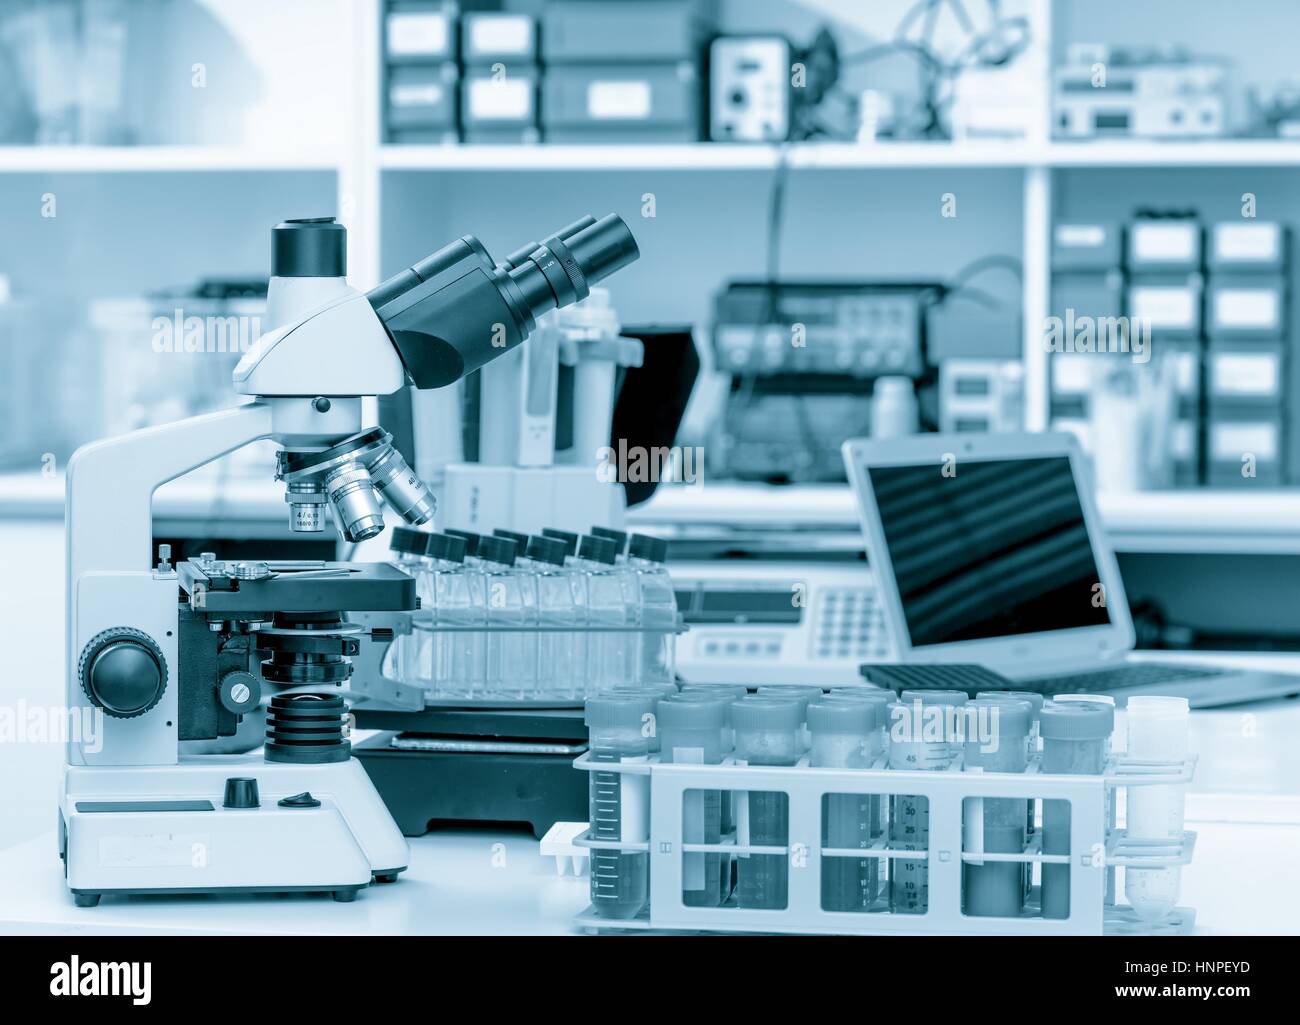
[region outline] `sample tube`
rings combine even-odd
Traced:
[[[593,762],[610,763],[645,761],[650,752],[650,736],[657,732],[654,698],[650,695],[628,694],[597,695],[586,702],[590,757]],[[596,770],[589,773],[590,833],[592,839],[622,843],[647,843],[649,839],[649,775]],[[615,919],[634,918],[646,904],[648,896],[648,851],[592,848],[590,890],[592,903],[598,915]]]
[[[1112,695],[1084,693],[1056,694],[1052,700],[1061,703],[1077,702],[1108,705],[1112,710],[1116,707],[1116,699]],[[1106,794],[1106,826],[1108,830],[1114,830],[1117,824],[1117,791],[1111,787]],[[1105,870],[1105,902],[1107,906],[1115,904],[1116,888],[1116,869],[1108,865]],[[1105,758],[1109,759],[1112,753],[1112,738],[1107,737],[1104,748]]]
[[[868,769],[874,767],[884,758],[888,748],[889,716],[889,706],[897,702],[895,691],[872,688],[847,688],[829,692],[822,702],[856,702],[874,706],[876,710],[874,716],[877,726],[870,738]],[[872,819],[872,839],[883,837],[887,824],[888,803],[881,795],[870,795],[869,802]]]
[[[1049,774],[1100,775],[1104,770],[1107,746],[1114,724],[1114,708],[1108,705],[1092,703],[1046,701],[1040,712],[1040,731],[1043,743],[1042,772]],[[1042,868],[1041,902],[1043,918],[1067,918],[1070,913],[1070,876],[1072,864],[1044,864]],[[1071,855],[1070,819],[1071,807],[1069,801],[1043,800],[1043,854]]]
[[[1180,762],[1188,756],[1190,717],[1188,699],[1177,697],[1135,696],[1128,699],[1126,710],[1128,738],[1127,753],[1130,758],[1152,761]],[[1138,839],[1164,839],[1182,836],[1184,824],[1185,786],[1161,785],[1128,786],[1126,820],[1127,836]],[[1172,911],[1178,900],[1181,870],[1177,865],[1158,869],[1125,868],[1125,896],[1137,915],[1148,923],[1158,922]]]
[[[661,748],[661,761],[670,763],[717,764],[723,759],[722,733],[729,696],[686,692],[660,700],[657,714]],[[685,905],[696,907],[719,907],[729,895],[730,867],[720,851],[703,853],[691,852],[682,854],[682,900]],[[722,792],[718,790],[691,790],[683,795],[682,842],[694,844],[720,844]]]
[[[784,698],[767,698],[754,695],[737,700],[731,706],[736,748],[735,757],[738,764],[781,766],[794,766],[800,756],[798,733],[802,709],[797,701]],[[789,842],[789,818],[788,795],[780,791],[765,792],[750,791],[737,794],[737,843],[741,846],[763,846],[786,847]],[[788,852],[775,854],[739,854],[737,872],[737,903],[740,908],[783,909],[788,905]]]
[[[807,751],[810,745],[810,738],[806,721],[807,708],[812,701],[820,700],[824,694],[822,688],[811,685],[782,684],[780,685],[764,685],[757,688],[757,696],[793,699],[799,702],[801,716],[799,734],[801,751]]]
[[[1011,691],[989,691],[977,693],[976,698],[1011,699],[1027,701],[1032,705],[1032,723],[1030,732],[1026,739],[1027,759],[1031,760],[1036,756],[1039,746],[1039,714],[1044,701],[1043,695],[1033,691]],[[1031,843],[1036,831],[1035,814],[1035,801],[1026,801],[1026,844]],[[1023,896],[1027,901],[1032,891],[1034,875],[1033,862],[1026,862],[1021,866],[1023,877]]]
[[[955,710],[969,700],[964,692],[939,690],[909,691],[900,694],[900,703],[890,706],[890,738],[888,764],[892,770],[943,771],[955,762],[961,750],[955,742]],[[916,851],[929,850],[929,799],[918,795],[894,795],[891,800],[890,849]],[[928,908],[928,863],[925,859],[893,858],[890,862],[891,909],[896,913],[925,913]]]
[[[1033,707],[1029,702],[1006,698],[978,698],[960,709],[965,726],[964,771],[972,772],[1024,773],[1027,766],[1027,738],[1032,725]],[[1025,841],[1026,798],[966,798],[963,808],[963,851],[997,854],[1023,854]],[[962,862],[962,912],[970,916],[1018,917],[1024,908],[1024,862]]]
[[[811,735],[810,766],[846,769],[866,769],[872,764],[878,712],[874,702],[839,699],[811,703],[807,710],[807,725]],[[821,904],[824,911],[869,911],[878,893],[878,861],[874,858],[821,857]],[[821,843],[824,848],[852,850],[870,848],[874,834],[875,814],[870,794],[832,794],[823,797]]]

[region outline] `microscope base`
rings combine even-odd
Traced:
[[[348,901],[370,883],[392,881],[408,865],[408,847],[359,761],[311,764],[265,762],[259,755],[199,756],[168,766],[68,767],[60,803],[60,849],[68,886],[78,906],[94,906],[103,894],[330,892],[335,900]],[[257,779],[260,807],[223,808],[226,780],[233,777]],[[313,800],[282,803],[307,791]]]

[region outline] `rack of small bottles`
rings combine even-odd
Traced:
[[[590,775],[589,831],[576,842],[591,849],[591,905],[575,920],[581,928],[747,932],[1040,934],[1181,933],[1191,930],[1195,912],[1177,905],[1179,871],[1191,859],[1196,835],[1182,829],[1182,794],[1196,763],[1184,750],[1113,754],[1114,706],[1084,701],[1046,701],[1032,694],[907,691],[766,687],[751,695],[744,688],[701,685],[675,689],[623,687],[587,699],[590,750],[574,763]],[[1153,834],[1113,825],[1116,789],[1148,793],[1178,813],[1171,828]],[[1126,903],[1116,903],[1116,871],[1126,873]]]

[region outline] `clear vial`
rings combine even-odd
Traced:
[[[494,536],[480,538],[478,552],[484,574],[484,581],[487,633],[484,696],[490,701],[532,700],[535,694],[537,661],[537,608],[536,574],[529,568],[516,568],[518,549],[515,541]]]
[[[538,634],[537,655],[537,695],[539,699],[573,700],[584,696],[585,662],[586,648],[584,635],[580,632],[587,622],[583,574],[567,567],[565,544],[558,539],[534,536],[528,542],[527,557],[536,574],[538,625],[543,628],[554,628],[554,632],[545,629]]]
[[[398,636],[386,652],[383,669],[384,674],[400,682],[422,687],[428,696],[433,687],[432,640],[429,581],[425,578],[429,565],[425,555],[428,533],[414,528],[399,525],[392,530],[390,538],[390,550],[393,554],[392,563],[415,579],[420,608],[411,614],[412,632]]]
[[[674,642],[678,613],[675,588],[666,566],[667,542],[663,539],[634,533],[630,538],[627,564],[636,575],[639,600],[640,625],[644,631],[636,636],[637,660],[640,679],[650,683],[670,682],[675,679]]]
[[[635,647],[629,640],[635,636],[626,629],[637,624],[636,602],[630,577],[625,568],[616,565],[617,551],[613,541],[588,535],[581,538],[577,563],[585,576],[588,617],[588,625],[606,629],[589,632],[587,647],[587,685],[589,693],[638,682],[630,669],[629,650]]]

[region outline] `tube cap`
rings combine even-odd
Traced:
[[[462,538],[466,543],[466,555],[475,557],[478,553],[478,546],[481,536],[477,533],[456,529],[448,529],[442,532],[448,535]]]
[[[962,714],[966,715],[973,708],[979,716],[988,715],[990,724],[996,723],[996,736],[1000,739],[1014,738],[1022,740],[1028,735],[1032,726],[1034,715],[1033,706],[1027,701],[1012,698],[991,697],[978,698],[964,706]]]
[[[425,554],[430,558],[459,563],[463,562],[466,555],[467,545],[464,538],[442,533],[428,533],[426,543]]]
[[[541,536],[534,536],[529,539],[526,550],[526,556],[531,559],[552,565],[563,566],[566,558],[566,551],[564,542],[558,539]]]
[[[581,538],[579,550],[579,557],[604,564],[612,565],[616,562],[617,548],[614,541],[609,539],[591,535],[586,535]]]
[[[862,697],[891,702],[898,701],[898,693],[892,689],[886,689],[873,686],[860,686],[858,687],[843,687],[832,689],[829,695],[843,695],[857,697]]]
[[[657,723],[660,730],[671,729],[722,729],[726,721],[726,701],[701,695],[680,693],[673,696],[664,698],[657,707]]]
[[[558,540],[565,544],[566,556],[576,556],[578,546],[579,538],[578,534],[551,528],[544,528],[542,531],[542,536]]]
[[[346,229],[332,217],[290,219],[275,225],[272,230],[272,275],[279,277],[346,277]]]
[[[424,555],[426,551],[427,539],[430,535],[423,531],[405,526],[397,526],[392,529],[390,540],[390,550],[405,554]]]
[[[825,695],[821,688],[814,685],[778,684],[776,685],[764,685],[757,688],[758,696],[765,697],[788,698],[797,700],[801,703],[801,707],[805,709],[811,701],[819,700]]]
[[[518,554],[518,546],[514,541],[503,537],[495,536],[491,537],[481,537],[478,546],[478,555],[482,560],[513,566]]]
[[[627,549],[629,535],[625,532],[599,526],[594,526],[589,533],[595,537],[608,539],[614,542],[616,546],[616,555],[623,555]]]
[[[505,538],[515,542],[521,555],[526,550],[529,538],[527,534],[499,528],[493,530],[493,536]]]
[[[584,721],[591,728],[622,728],[641,729],[647,715],[656,715],[657,701],[653,695],[633,693],[605,693],[586,699]]]
[[[1038,719],[1040,709],[1044,703],[1044,697],[1041,693],[1030,691],[1018,691],[1008,690],[1006,691],[983,691],[976,694],[976,700],[987,698],[994,699],[1011,699],[1027,701],[1032,706],[1034,722]]]
[[[667,561],[668,545],[666,539],[639,534],[633,534],[629,540],[628,553],[632,557],[658,563],[663,563]]]
[[[1045,701],[1040,711],[1040,734],[1045,739],[1082,740],[1098,740],[1110,737],[1114,726],[1114,710],[1111,706],[1094,703]]]
[[[849,701],[812,702],[807,709],[807,726],[811,733],[867,734],[878,728],[877,705],[871,702]]]
[[[734,701],[731,705],[732,726],[736,730],[782,730],[795,731],[799,728],[803,715],[801,704],[797,700],[781,697],[764,697],[753,695]]]

